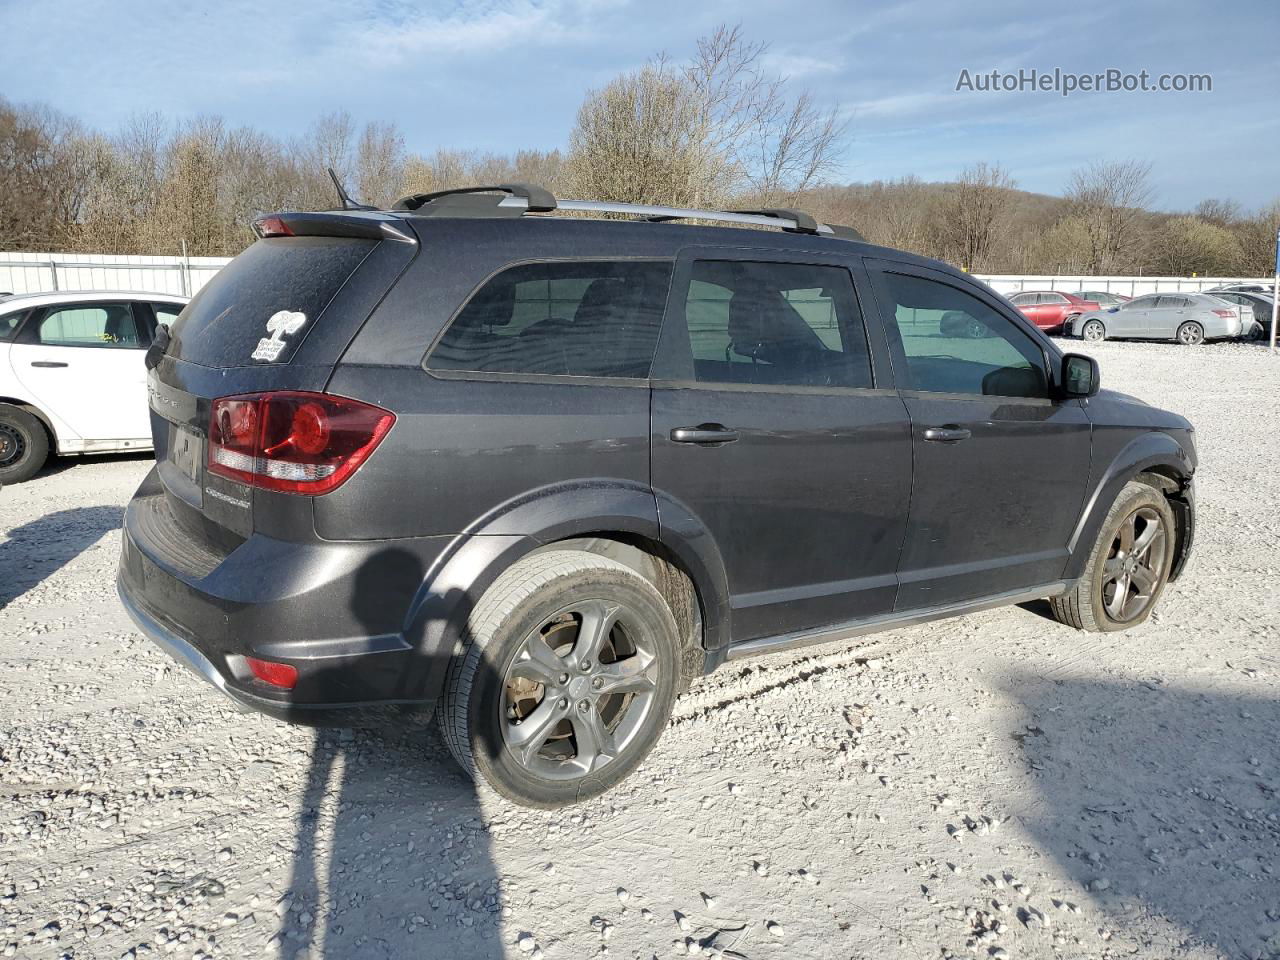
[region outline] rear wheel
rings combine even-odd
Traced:
[[[1083,326],[1081,330],[1081,335],[1084,340],[1091,342],[1099,342],[1105,339],[1106,335],[1106,331],[1104,326],[1099,320],[1089,320]]]
[[[22,409],[10,405],[0,404],[0,484],[22,482],[31,478],[43,467],[49,456],[49,437],[40,421]]]
[[[619,562],[582,551],[556,550],[527,557],[500,576],[476,607],[469,621],[469,644],[451,663],[439,717],[447,746],[463,768],[515,803],[548,809],[570,804],[606,791],[631,773],[655,744],[669,716],[680,672],[676,622],[662,596],[648,580]]]
[[[1166,584],[1172,568],[1175,545],[1175,526],[1173,512],[1162,492],[1135,480],[1124,487],[1108,514],[1089,559],[1084,576],[1073,590],[1049,601],[1053,615],[1060,622],[1086,630],[1104,632],[1125,629],[1143,622],[1149,615]]]
[[[1177,341],[1185,345],[1197,345],[1203,343],[1205,338],[1203,327],[1198,322],[1192,321],[1186,321],[1178,327],[1176,334]]]

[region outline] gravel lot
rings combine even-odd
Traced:
[[[1280,360],[1252,345],[1106,344],[1095,347],[1107,385],[1185,413],[1197,424],[1201,453],[1197,557],[1149,623],[1127,634],[1098,637],[1057,626],[1034,604],[882,635],[862,644],[732,665],[680,698],[670,729],[642,771],[613,794],[562,813],[527,812],[477,792],[445,755],[433,726],[416,725],[397,735],[295,728],[237,710],[134,633],[113,592],[121,509],[149,466],[145,457],[62,462],[32,483],[0,491],[0,956],[28,957],[418,957],[425,958],[748,957],[1280,957],[1280,512],[1275,509],[1280,448]]]

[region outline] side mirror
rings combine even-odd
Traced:
[[[1120,306],[1114,305],[1107,308],[1107,312],[1112,313],[1116,313],[1120,308]]]
[[[1080,354],[1065,354],[1062,359],[1060,384],[1063,396],[1067,398],[1088,398],[1096,395],[1100,387],[1100,369],[1096,360],[1091,357]]]

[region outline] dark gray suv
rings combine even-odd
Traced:
[[[512,185],[406,198],[389,211],[277,214],[256,222],[260,239],[203,288],[147,357],[156,465],[128,507],[118,588],[129,613],[156,642],[236,700],[289,720],[324,722],[389,706],[435,707],[450,751],[466,769],[515,802],[548,808],[596,795],[630,774],[656,742],[681,687],[727,661],[1042,597],[1072,627],[1115,631],[1141,622],[1186,561],[1193,535],[1193,430],[1184,418],[1099,389],[1096,363],[1061,351],[989,287],[942,263],[861,242],[854,232],[790,211],[727,213],[558,200],[538,188]]]

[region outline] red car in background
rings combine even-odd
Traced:
[[[1021,291],[1009,297],[1010,302],[1038,327],[1050,333],[1061,332],[1067,321],[1073,320],[1084,312],[1101,310],[1101,305],[1096,301],[1084,299],[1073,294],[1057,291]]]

